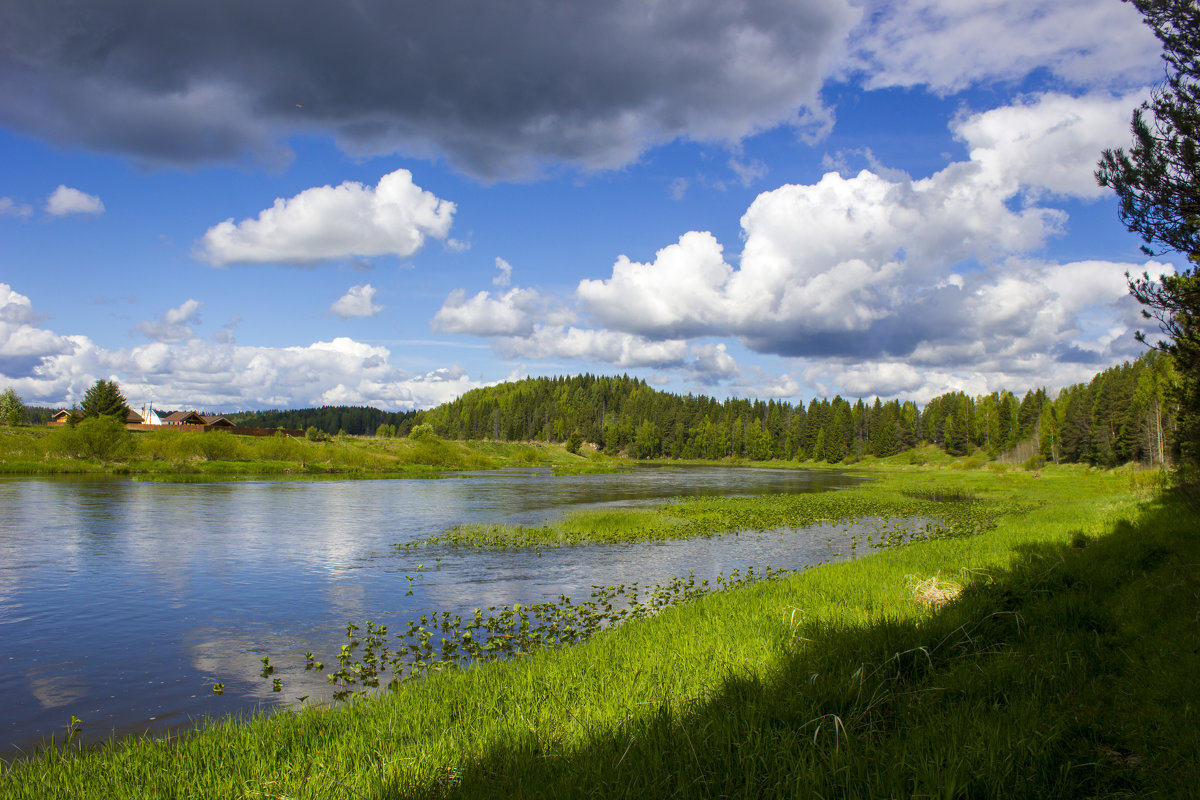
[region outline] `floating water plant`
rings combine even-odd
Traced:
[[[368,619],[362,627],[350,621],[346,627],[346,640],[336,656],[337,669],[327,674],[328,682],[337,687],[332,698],[342,700],[360,696],[383,685],[393,689],[428,672],[461,667],[474,662],[499,660],[528,654],[540,648],[557,647],[585,641],[603,629],[634,619],[654,615],[665,609],[711,593],[751,584],[785,573],[767,566],[760,570],[750,567],[744,573],[737,569],[710,580],[697,580],[693,572],[662,585],[643,587],[637,583],[592,587],[588,601],[576,602],[563,593],[555,601],[475,608],[468,618],[442,610],[422,615],[389,638],[389,627]],[[324,667],[311,652],[304,652],[306,671]],[[273,691],[281,690],[281,679],[274,678]],[[269,661],[264,657],[264,678]]]

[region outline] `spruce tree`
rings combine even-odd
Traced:
[[[85,418],[101,416],[111,417],[124,424],[129,413],[129,409],[125,398],[114,381],[100,379],[88,389],[80,406],[82,415]]]

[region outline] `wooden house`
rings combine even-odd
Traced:
[[[65,409],[57,412],[52,416],[48,424],[53,425],[65,425],[73,415],[81,419],[83,414],[77,409]],[[144,424],[143,417],[138,413],[132,410],[129,410],[124,421],[126,425]]]
[[[207,424],[202,416],[192,411],[176,411],[162,418],[162,424],[171,426],[178,425],[198,425],[202,426]]]

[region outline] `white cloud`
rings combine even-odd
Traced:
[[[343,319],[372,317],[383,310],[383,306],[376,304],[374,300],[377,290],[369,284],[354,285],[340,298],[331,305],[329,311]]]
[[[724,383],[765,396],[794,385],[794,376],[769,376],[737,361],[722,342],[689,345],[700,337],[733,337],[758,354],[803,360],[812,370],[807,385],[850,394],[925,397],[942,390],[1073,382],[1140,351],[1130,332],[1139,326],[1137,303],[1128,294],[1124,273],[1169,270],[1166,265],[1089,261],[1055,263],[1032,256],[1064,228],[1067,215],[1052,202],[1062,198],[1093,199],[1098,193],[1091,176],[1097,152],[1124,139],[1129,111],[1140,95],[1074,97],[1051,93],[1027,98],[1015,105],[958,117],[952,131],[970,147],[970,157],[919,180],[879,165],[847,177],[831,172],[815,183],[785,185],[758,195],[741,219],[744,247],[739,257],[728,257],[712,232],[688,231],[644,264],[620,255],[607,278],[580,280],[573,298],[583,324],[546,318],[554,300],[529,288],[502,294],[452,292],[434,322],[448,331],[493,337],[492,346],[503,356],[529,358],[574,358],[621,366],[636,364],[674,370],[689,381]]]
[[[84,336],[61,336],[40,326],[29,299],[0,283],[0,384],[12,386],[29,403],[56,405],[78,402],[97,378],[115,378],[132,405],[152,400],[161,406],[231,410],[247,408],[317,406],[339,397],[387,409],[428,408],[483,384],[453,366],[416,375],[392,364],[390,350],[342,337],[305,346],[278,348],[235,345],[230,337],[218,343],[193,337],[181,342],[157,341],[131,348],[105,349]],[[163,324],[185,324],[196,310],[187,303],[162,315]]]
[[[0,197],[0,216],[15,216],[21,218],[27,218],[32,215],[33,209],[30,205],[18,202],[9,197]]]
[[[923,373],[907,363],[881,361],[867,364],[854,365],[841,370],[834,381],[845,396],[853,397],[882,396],[893,396],[920,388],[924,384],[926,379]]]
[[[213,265],[268,263],[311,264],[343,258],[389,255],[410,257],[424,245],[426,238],[445,239],[451,226],[456,205],[414,185],[410,171],[401,169],[383,176],[375,188],[348,180],[336,187],[326,186],[310,188],[289,199],[277,198],[272,207],[261,211],[256,219],[247,219],[235,224],[232,218],[209,229],[197,246],[197,256]]]
[[[563,309],[557,301],[532,289],[515,287],[493,297],[490,292],[482,291],[469,298],[462,288],[452,291],[432,320],[431,326],[434,330],[479,336],[522,336],[532,334],[536,323],[564,324],[573,321],[574,314]]]
[[[1061,230],[1067,216],[1058,209],[1032,202],[1048,196],[1095,196],[1091,174],[1096,153],[1123,133],[1132,97],[1067,97],[1050,93],[1015,106],[963,117],[955,123],[955,132],[971,146],[971,160],[951,164],[928,178],[915,180],[893,170],[885,176],[866,169],[849,178],[831,172],[812,185],[786,185],[759,195],[741,219],[745,244],[737,269],[727,262],[720,244],[709,232],[688,232],[646,264],[619,257],[608,279],[580,281],[576,298],[601,327],[653,338],[690,338],[707,335],[736,335],[756,351],[787,356],[900,356],[965,335],[989,338],[991,349],[1030,348],[1035,337],[1043,347],[1056,343],[1080,308],[1064,300],[1049,304],[1033,300],[1051,291],[1050,279],[1010,260],[1012,255],[1032,252]],[[1104,286],[1106,304],[1126,296],[1122,272],[1137,265],[1092,263],[1073,269],[1087,271],[1092,289]],[[971,283],[980,301],[961,299],[964,277],[952,270],[965,261],[994,266]],[[1019,321],[1037,320],[1035,332],[1013,339],[1008,329]],[[959,310],[979,304],[978,315],[964,320]]]
[[[736,174],[739,184],[743,187],[748,187],[756,181],[766,176],[769,170],[766,164],[760,160],[754,159],[748,162],[744,162],[736,158],[731,158],[728,162],[729,168]]]
[[[1137,87],[1161,78],[1160,44],[1144,23],[1140,14],[1131,3],[1084,0],[928,0],[862,0],[863,20],[851,36],[851,57],[843,67],[849,72],[861,74],[867,88],[925,86],[940,93],[953,93],[984,82],[1016,81],[1042,68],[1061,81],[1080,87]]]
[[[1018,184],[1034,197],[1043,193],[1092,199],[1110,194],[1112,190],[1099,186],[1093,174],[1101,150],[1127,144],[1132,109],[1148,97],[1148,92],[1140,91],[1122,96],[1092,95],[1077,98],[1055,93],[1045,94],[1021,103],[963,117],[952,126],[955,135],[970,147],[970,160],[979,165],[995,185]]]
[[[723,291],[733,274],[733,269],[725,262],[723,248],[711,233],[692,231],[681,236],[677,243],[659,250],[653,263],[634,262],[622,254],[615,263],[609,280],[582,280],[575,292],[586,308],[606,326],[650,336],[693,337],[721,329],[726,323],[727,315]]]
[[[46,201],[45,210],[50,214],[56,216],[62,216],[70,214],[82,214],[97,215],[104,212],[105,208],[99,197],[87,194],[79,190],[63,185],[59,185]]]
[[[496,257],[495,262],[495,266],[501,272],[492,279],[493,285],[501,287],[508,287],[511,283],[512,272],[513,268],[511,264],[501,257]]]
[[[736,360],[727,351],[727,345],[723,342],[693,346],[692,351],[695,356],[690,366],[697,378],[703,382],[711,382],[736,376],[741,372]]]
[[[681,339],[656,341],[628,333],[604,330],[585,329],[569,326],[537,324],[528,335],[517,337],[500,337],[493,341],[495,349],[507,358],[563,358],[605,363],[623,368],[681,366],[685,361],[688,351],[687,342]]]
[[[189,323],[199,323],[198,311],[202,303],[194,299],[187,299],[180,307],[167,310],[157,320],[149,321],[144,321],[138,324],[135,329],[153,341],[162,342],[177,342],[184,341],[193,337],[194,333]]]

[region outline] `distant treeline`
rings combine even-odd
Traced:
[[[235,412],[224,416],[239,427],[302,429],[313,427],[330,434],[375,435],[380,427],[387,425],[406,433],[411,426],[411,420],[415,412],[388,412],[371,407],[324,406],[319,408]]]
[[[1170,356],[1152,351],[1135,361],[1102,371],[1088,383],[1064,388],[1052,399],[1044,388],[1027,392],[1021,399],[1006,390],[975,398],[958,391],[937,396],[921,407],[910,401],[850,401],[839,396],[794,406],[788,402],[684,396],[658,391],[637,378],[591,376],[532,378],[469,391],[456,400],[426,411],[388,412],[372,407],[323,406],[319,408],[235,412],[223,415],[239,427],[315,429],[331,434],[405,436],[417,424],[427,425],[441,438],[566,442],[573,448],[589,442],[606,453],[642,458],[716,459],[854,461],[868,455],[884,457],[931,443],[956,456],[980,452],[991,458],[1086,463],[1105,467],[1132,461],[1162,463],[1177,460],[1176,413],[1171,397],[1176,377]],[[27,406],[22,417],[26,423],[44,423],[57,409]]]
[[[470,391],[450,403],[419,413],[395,430],[401,434],[412,424],[429,424],[439,436],[454,439],[532,440],[591,442],[607,453],[622,453],[637,458],[665,457],[818,460],[836,463],[872,455],[884,457],[924,444],[935,444],[954,456],[980,451],[991,457],[1005,456],[1108,466],[1129,461],[1162,462],[1172,460],[1174,421],[1168,393],[1174,375],[1169,357],[1152,352],[1135,361],[1105,370],[1090,382],[1063,389],[1052,399],[1044,389],[1027,392],[1021,399],[1006,390],[975,398],[957,391],[934,398],[922,408],[910,401],[812,400],[806,407],[786,402],[685,396],[656,391],[637,378],[591,376],[533,378]]]

